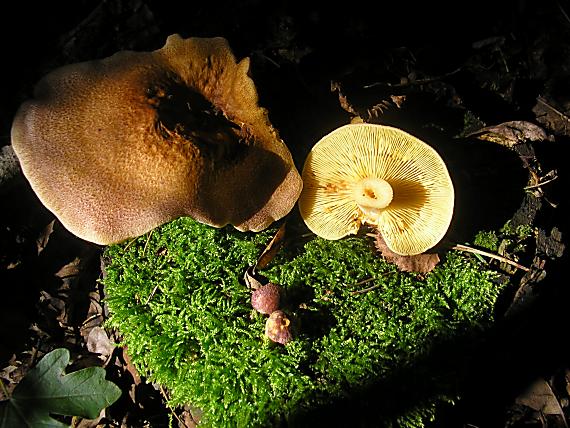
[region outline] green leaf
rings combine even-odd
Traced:
[[[60,415],[73,416],[78,416],[90,419],[94,419],[100,414],[101,410],[116,401],[121,394],[120,389],[112,382],[105,380],[105,369],[98,367],[91,367],[68,374],[64,372],[70,358],[69,351],[63,348],[59,348],[45,355],[35,368],[29,371],[26,376],[14,390],[12,397],[8,400],[0,403],[0,428],[22,427],[57,428],[68,426],[50,417],[51,413]]]

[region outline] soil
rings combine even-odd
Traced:
[[[368,4],[345,4],[340,7],[252,0],[244,2],[217,1],[186,5],[155,0],[79,0],[53,11],[53,3],[3,3],[0,9],[4,85],[0,109],[0,146],[4,146],[0,166],[0,282],[3,296],[0,317],[0,376],[9,391],[33,363],[51,349],[62,346],[71,350],[75,368],[100,364],[123,390],[122,398],[98,421],[74,421],[79,426],[166,426],[173,411],[180,426],[194,426],[191,409],[168,409],[164,401],[165,391],[143,382],[128,362],[128,353],[106,346],[117,338],[114,332],[101,333],[100,327],[106,316],[102,298],[100,257],[103,248],[74,237],[45,209],[9,158],[10,124],[20,103],[31,96],[34,84],[44,73],[64,64],[109,56],[120,49],[151,50],[161,47],[169,34],[206,37],[224,36],[238,58],[251,57],[251,73],[259,92],[260,104],[268,109],[271,121],[294,153],[299,167],[310,147],[326,133],[357,116],[367,121],[398,126],[428,141],[436,141],[462,189],[448,240],[465,243],[477,230],[498,228],[511,218],[514,225],[530,224],[538,228],[535,242],[520,262],[533,269],[517,278],[521,285],[504,297],[497,311],[501,320],[480,350],[467,361],[454,362],[465,367],[465,377],[457,380],[465,394],[455,406],[442,409],[436,426],[510,427],[515,426],[566,427],[570,409],[570,364],[567,336],[566,242],[568,211],[568,169],[563,154],[570,140],[570,3],[559,1],[538,4],[521,0],[439,7],[430,3],[383,6],[381,11]],[[469,150],[457,152],[457,138],[472,140]]]

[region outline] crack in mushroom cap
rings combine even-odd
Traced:
[[[306,159],[302,174],[304,185],[299,201],[300,212],[309,229],[319,236],[332,241],[358,232],[361,224],[366,223],[376,226],[390,249],[400,255],[420,254],[437,244],[447,232],[453,214],[454,200],[454,191],[452,182],[444,162],[432,147],[400,129],[374,124],[353,124],[340,127],[324,137],[314,146]],[[373,191],[384,189],[384,182],[390,187],[393,193],[376,208],[359,205],[356,200],[369,197],[360,193],[364,182],[367,187],[367,181],[378,182],[371,190],[372,198],[377,198]]]
[[[12,126],[12,143],[25,175],[39,198],[71,232],[84,239],[101,244],[109,244],[142,234],[159,225],[181,216],[190,216],[203,223],[218,227],[231,224],[240,230],[260,231],[292,210],[303,185],[289,151],[270,123],[265,109],[258,106],[258,96],[252,79],[248,76],[249,58],[237,62],[224,38],[183,38],[174,34],[168,38],[164,47],[152,52],[121,51],[108,58],[64,66],[49,73],[36,86],[33,98],[20,106]]]

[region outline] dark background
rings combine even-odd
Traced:
[[[537,154],[547,169],[557,167],[560,177],[551,192],[559,207],[543,209],[535,221],[549,233],[555,224],[565,238],[567,213],[566,156],[570,126],[566,114],[570,109],[570,1],[455,2],[450,5],[385,2],[345,2],[323,6],[308,2],[273,2],[253,1],[169,2],[154,0],[79,1],[71,2],[3,2],[0,8],[0,43],[2,58],[2,97],[0,101],[0,146],[8,145],[12,118],[21,102],[31,96],[35,82],[52,69],[63,64],[105,57],[123,49],[150,50],[160,48],[169,34],[227,38],[237,58],[251,57],[251,71],[260,95],[260,104],[269,109],[270,119],[295,155],[298,168],[311,145],[326,133],[350,120],[350,115],[340,105],[338,93],[331,90],[331,82],[340,82],[343,93],[360,113],[385,100],[389,105],[379,121],[404,127],[423,137],[440,136],[451,139],[465,130],[464,113],[470,111],[482,127],[513,120],[526,120],[543,126],[554,141],[540,147]],[[567,403],[568,326],[566,264],[548,253],[547,277],[532,291],[532,303],[501,324],[469,360],[455,363],[465,365],[464,378],[456,379],[466,393],[456,407],[443,410],[438,424],[453,426],[564,426],[557,418],[545,418],[543,423],[536,413],[515,405],[515,398],[538,376],[551,381],[561,404]],[[73,238],[56,222],[50,244],[40,256],[35,241],[53,217],[41,205],[24,180],[20,177],[1,190],[1,272],[0,362],[4,365],[13,354],[19,355],[40,343],[62,344],[64,333],[38,338],[28,327],[37,322],[47,332],[51,328],[37,302],[41,291],[57,288],[56,267],[81,254],[89,261],[82,283],[93,284],[98,275],[99,248]],[[506,218],[486,205],[468,215],[502,224]],[[539,96],[560,113],[551,117],[536,107]],[[390,95],[407,96],[407,107],[401,110],[390,103]],[[345,409],[355,409],[349,399]],[[479,165],[487,162],[484,154]]]

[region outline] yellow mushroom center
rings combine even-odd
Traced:
[[[393,196],[393,190],[390,184],[385,180],[378,178],[364,178],[357,183],[353,189],[353,196],[358,206],[364,215],[366,221],[374,223],[375,221],[385,208],[391,203]]]

